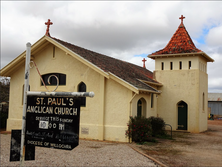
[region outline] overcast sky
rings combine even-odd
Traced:
[[[55,1],[32,1],[28,2],[22,1],[1,1],[1,68],[6,65],[26,50],[26,42],[33,44],[45,34],[46,28],[45,22],[49,19],[54,23],[50,27],[50,35],[73,44],[113,57],[142,66],[142,59],[147,58],[146,67],[153,72],[155,65],[154,61],[146,57],[148,55],[165,47],[177,29],[181,21],[179,18],[181,15],[185,16],[184,23],[186,29],[191,37],[197,48],[203,51],[216,61],[212,63],[208,63],[208,82],[209,92],[218,93],[222,93],[222,1],[198,1],[194,2],[190,1],[186,2],[174,1],[140,1],[124,1],[120,2],[116,1],[111,2],[107,1],[85,1],[81,2],[75,1],[67,1],[63,2]]]

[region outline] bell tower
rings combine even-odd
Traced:
[[[155,60],[155,65],[154,78],[163,85],[160,89],[162,92],[158,99],[158,115],[163,118],[166,123],[172,125],[173,130],[185,130],[191,132],[199,132],[207,130],[207,124],[208,108],[207,110],[208,85],[207,62],[211,62],[215,61],[202,51],[196,48],[185,27],[182,20],[186,17],[180,16],[181,22],[178,28],[170,40],[166,47],[147,56]]]

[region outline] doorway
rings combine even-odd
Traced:
[[[188,113],[187,108],[187,103],[184,102],[184,101],[180,101],[182,102],[179,102],[177,106],[178,106],[178,130],[187,130],[187,117]]]

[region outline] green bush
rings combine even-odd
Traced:
[[[159,117],[156,117],[152,116],[147,119],[151,122],[152,130],[152,135],[153,137],[157,137],[160,136],[165,135],[165,123],[163,119]]]
[[[149,140],[152,135],[152,129],[150,120],[144,117],[140,117],[134,116],[136,117],[130,117],[130,119],[128,125],[128,130],[127,130],[125,135],[130,139],[135,142],[142,142],[149,141]]]

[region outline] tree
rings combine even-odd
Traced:
[[[0,102],[6,102],[8,103],[9,101],[9,94],[10,82],[9,78],[3,77],[1,77],[0,80]],[[8,104],[3,105],[4,104],[1,104],[0,109],[0,128],[6,128],[6,121],[8,117]]]
[[[9,100],[9,94],[10,82],[9,78],[5,77],[1,77],[0,82],[0,102],[8,102]]]

